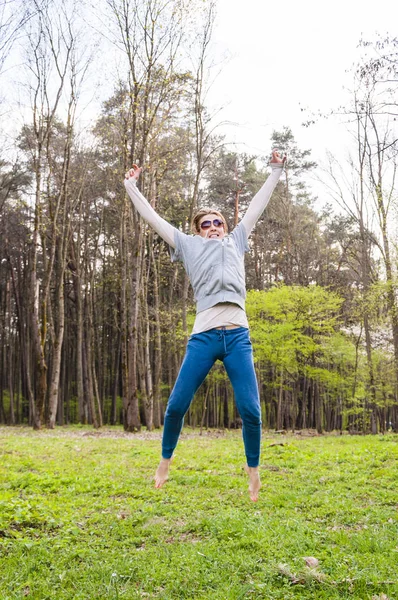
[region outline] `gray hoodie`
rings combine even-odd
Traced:
[[[187,235],[177,230],[175,236],[176,249],[171,248],[171,257],[173,262],[179,260],[183,263],[194,291],[194,295],[198,313],[218,304],[227,302],[239,305],[244,311],[246,294],[245,281],[244,252],[249,250],[248,243],[248,237],[242,222],[230,234],[221,239],[207,239],[197,235]]]

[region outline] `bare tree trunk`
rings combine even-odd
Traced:
[[[35,404],[31,379],[31,370],[29,358],[29,352],[30,344],[29,337],[27,334],[28,329],[29,317],[26,310],[23,310],[21,301],[15,277],[14,268],[9,255],[7,257],[9,263],[14,296],[17,312],[17,319],[21,357],[21,370],[24,376],[24,381],[29,404],[29,424],[35,423],[35,412],[36,408]],[[29,303],[27,308],[29,310]]]
[[[95,399],[97,407],[98,417],[98,427],[102,427],[103,425],[103,417],[102,410],[101,401],[98,388],[98,383],[95,366],[94,354],[92,352],[92,370],[93,390]]]
[[[121,337],[119,332],[117,344],[117,350],[115,358],[114,367],[114,372],[113,393],[112,397],[111,418],[111,425],[116,425],[117,421],[117,399],[119,388],[120,359],[121,357]]]
[[[159,287],[159,270],[153,252],[153,246],[151,243],[151,254],[153,269],[153,283],[154,305],[154,320],[155,324],[154,343],[154,390],[153,423],[155,428],[159,428],[161,424],[160,406],[161,400],[161,385],[162,363],[162,358],[160,310]]]
[[[57,319],[55,337],[52,350],[52,368],[49,395],[49,416],[48,425],[52,430],[55,426],[58,408],[60,375],[61,369],[61,362],[63,343],[65,324],[65,319],[63,271],[61,266],[62,274],[62,279],[58,279],[59,285],[56,295]]]
[[[320,435],[323,431],[322,420],[322,401],[320,393],[320,388],[319,383],[314,381],[313,386],[314,384],[314,391],[315,413],[315,428]]]
[[[136,229],[135,244],[133,257],[133,263],[130,267],[131,271],[130,290],[130,305],[131,311],[129,316],[128,333],[128,378],[127,399],[125,407],[125,421],[124,426],[127,431],[139,431],[141,428],[138,399],[137,372],[137,356],[139,305],[139,287],[141,280],[142,258],[142,247],[143,239],[141,226]]]
[[[284,379],[284,372],[282,367],[281,369],[280,375],[279,392],[278,396],[277,415],[277,430],[282,430],[283,426],[283,412],[284,408],[283,403]]]
[[[86,318],[85,339],[85,349],[83,365],[84,367],[85,391],[88,400],[89,416],[94,428],[98,428],[99,424],[97,418],[93,386],[92,369],[92,330],[90,314],[90,301],[86,294],[84,305]]]
[[[83,357],[84,333],[83,308],[82,287],[80,259],[80,229],[79,227],[77,246],[77,250],[73,257],[75,267],[75,271],[73,279],[75,300],[76,322],[76,377],[78,408],[78,417],[80,423],[87,423],[88,418],[87,409],[84,392]],[[84,261],[89,259],[85,256]]]
[[[150,327],[147,303],[145,301],[144,317],[145,339],[144,345],[145,351],[145,357],[146,391],[145,398],[146,426],[148,431],[153,431],[153,426],[154,392],[153,387],[152,370],[150,352]]]

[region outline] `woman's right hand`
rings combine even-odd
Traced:
[[[139,177],[142,170],[142,167],[138,167],[138,165],[134,164],[133,164],[131,169],[127,172],[126,171],[125,178],[128,179],[132,179],[135,181],[137,181]]]

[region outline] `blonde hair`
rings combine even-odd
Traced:
[[[191,223],[191,229],[192,233],[197,234],[200,230],[200,221],[204,216],[209,215],[214,215],[218,217],[223,221],[225,233],[228,233],[228,226],[226,221],[222,213],[215,209],[201,208],[203,209],[198,210],[194,216]]]

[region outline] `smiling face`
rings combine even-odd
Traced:
[[[202,237],[208,239],[222,239],[225,235],[225,223],[223,219],[219,216],[215,214],[210,213],[201,217],[198,224],[199,228],[197,233]]]

